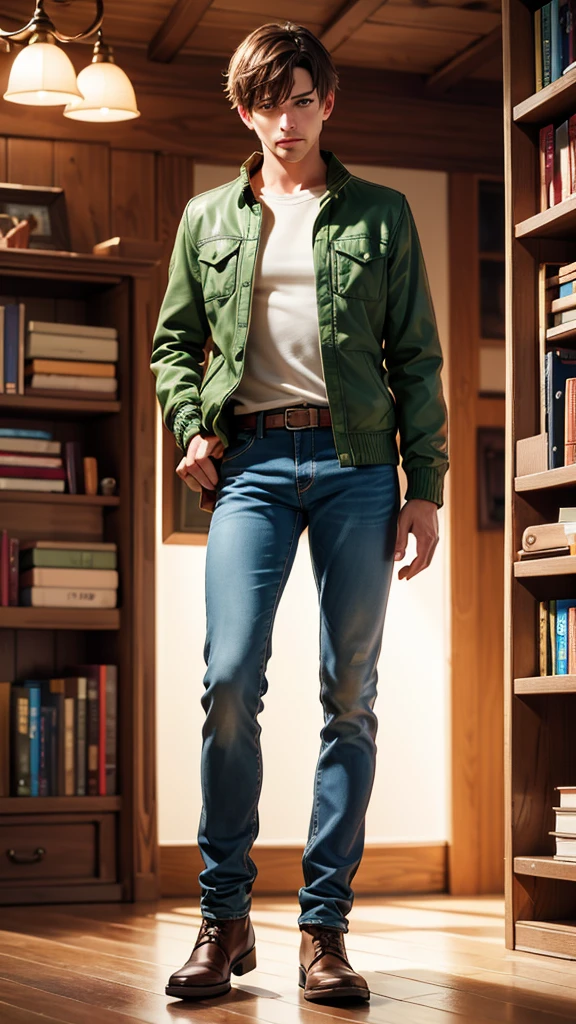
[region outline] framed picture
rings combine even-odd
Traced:
[[[177,446],[173,436],[163,425],[162,432],[162,538],[164,543],[173,544],[205,544],[210,525],[212,514],[199,508],[200,492],[191,490],[176,473],[176,468],[183,456],[182,452]]]
[[[505,503],[505,427],[478,427],[477,432],[477,481],[478,503],[478,530],[491,530],[502,529],[504,525]]]
[[[35,220],[30,233],[29,248],[63,251],[70,251],[71,247],[66,202],[64,190],[58,187],[30,186],[0,182],[0,232],[5,235],[9,229],[20,221],[31,217]]]

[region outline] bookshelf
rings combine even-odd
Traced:
[[[112,609],[0,607],[0,679],[5,680],[62,676],[69,665],[80,663],[110,663],[118,665],[118,791],[111,796],[0,797],[0,905],[155,899],[158,870],[155,783],[155,583],[154,560],[155,518],[155,395],[149,360],[156,308],[156,262],[62,252],[0,250],[0,302],[24,302],[27,318],[116,327],[119,341],[118,395],[115,401],[0,394],[0,425],[51,429],[56,440],[79,440],[98,461],[98,476],[115,476],[119,486],[114,496],[6,491],[0,493],[0,526],[21,539],[115,541],[118,549],[119,590],[118,607]]]
[[[540,381],[543,350],[539,321],[539,264],[576,261],[576,196],[540,212],[539,155],[539,129],[551,121],[564,119],[576,111],[576,75],[573,71],[535,93],[533,12],[537,5],[519,0],[503,0],[503,28],[506,216],[506,358],[507,391],[506,412],[505,636],[505,892],[507,948],[576,960],[576,864],[554,859],[555,841],[548,833],[555,828],[553,807],[559,802],[555,787],[576,781],[576,676],[538,676],[538,601],[576,594],[576,557],[546,558],[531,562],[515,562],[523,531],[528,526],[557,520],[559,506],[576,504],[576,466],[568,466],[515,478],[516,441],[541,432]],[[574,342],[563,338],[562,344],[574,348]]]

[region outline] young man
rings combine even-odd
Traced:
[[[446,412],[440,376],[442,357],[424,263],[412,215],[404,194],[353,176],[332,152],[320,149],[318,137],[334,106],[337,75],[329,55],[314,34],[297,25],[271,23],[251,32],[233,55],[227,73],[227,96],[262,146],[242,166],[237,179],[190,199],[178,230],[150,360],[164,417],[184,455],[177,471],[192,489],[201,491],[201,507],[213,510],[206,552],[206,671],[201,702],[205,711],[201,771],[203,801],[198,840],[205,867],[200,874],[202,925],[189,961],[171,976],[165,992],[185,999],[229,992],[231,973],[242,974],[256,967],[255,938],[249,915],[256,867],[249,854],[258,832],[258,802],[262,779],[259,721],[275,614],[305,526],[320,603],[320,689],[324,718],[300,897],[300,983],[308,1000],[370,999],[366,981],[352,969],[343,944],[354,894],[350,886],[363,854],[365,816],[374,778],[377,665],[394,560],[404,557],[409,531],[416,535],[417,557],[398,574],[408,580],[430,564],[438,539],[437,510],[443,503],[443,478],[448,466]],[[397,432],[409,489],[400,511]],[[200,364],[209,335],[214,344],[204,376]]]

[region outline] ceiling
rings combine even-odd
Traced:
[[[106,0],[103,29],[106,42],[140,48],[151,61],[162,63],[179,62],[199,54],[223,59],[223,68],[237,45],[252,30],[265,22],[291,20],[312,30],[329,49],[337,66],[353,66],[422,75],[430,91],[439,95],[455,89],[467,79],[498,81],[501,77],[500,0],[356,0],[341,4],[326,0],[212,0]],[[94,18],[94,0],[46,0],[45,9],[61,32],[71,35],[83,29]],[[33,14],[34,0],[3,0],[0,16],[0,27],[9,30],[27,22]]]

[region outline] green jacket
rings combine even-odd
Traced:
[[[341,467],[379,463],[399,464],[397,433],[408,484],[406,499],[420,498],[443,504],[443,480],[447,467],[447,414],[440,374],[443,361],[424,261],[411,211],[403,193],[352,175],[332,152],[320,150],[327,167],[327,185],[312,232],[321,356],[336,450]],[[194,434],[217,435],[227,447],[234,427],[231,397],[242,376],[263,210],[250,187],[250,174],[263,159],[257,151],[242,165],[237,179],[191,198],[183,212],[170,262],[169,281],[154,334],[151,366],[165,423],[184,452]],[[204,345],[211,335],[214,344],[203,376]]]

